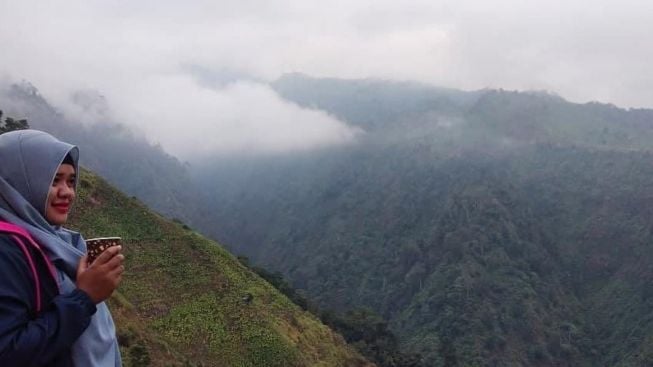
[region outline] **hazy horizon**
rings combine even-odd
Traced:
[[[105,96],[104,114],[141,132],[173,154],[185,159],[197,155],[248,148],[266,152],[304,150],[352,141],[359,132],[325,112],[303,109],[280,98],[267,84],[287,72],[301,72],[315,77],[364,78],[410,81],[466,90],[489,88],[550,91],[574,102],[599,101],[625,107],[653,108],[653,75],[648,70],[653,4],[643,1],[562,1],[526,3],[515,0],[485,1],[414,1],[398,3],[387,1],[337,1],[322,6],[291,0],[273,3],[260,1],[137,2],[72,1],[64,3],[45,3],[33,1],[6,1],[1,4],[0,40],[4,54],[0,63],[0,79],[30,81],[55,105],[74,118],[91,122],[98,117],[79,108],[80,91]],[[184,120],[192,121],[195,130],[177,129]]]

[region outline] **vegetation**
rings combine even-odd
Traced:
[[[340,336],[334,333],[313,316],[297,307],[269,284],[245,267],[215,243],[187,229],[183,225],[154,214],[138,201],[122,195],[97,176],[87,171],[82,171],[79,196],[70,224],[88,237],[113,235],[123,237],[128,268],[123,283],[109,304],[116,320],[124,362],[129,366],[363,366],[371,365],[353,351]]]
[[[400,350],[398,340],[396,336],[388,327],[388,323],[384,320],[375,312],[366,308],[362,308],[349,311],[343,315],[339,315],[329,312],[322,312],[321,317],[322,321],[340,334],[367,358],[375,363],[379,366],[390,367],[416,367],[427,366],[421,362],[420,354],[411,354],[405,353]]]
[[[647,366],[653,364],[653,251],[651,245],[653,208],[653,112],[595,103],[573,104],[549,93],[494,90],[466,92],[415,84],[364,80],[317,79],[291,74],[271,84],[281,96],[305,108],[318,108],[366,131],[355,144],[297,155],[258,157],[245,154],[241,159],[205,161],[188,168],[150,145],[136,143],[114,126],[102,131],[103,137],[88,131],[78,138],[95,159],[92,166],[110,173],[123,189],[178,221],[144,225],[135,217],[87,215],[94,223],[79,222],[84,232],[104,235],[128,228],[135,242],[130,248],[141,283],[127,284],[114,301],[126,354],[133,361],[196,360],[215,358],[216,347],[229,352],[220,362],[252,364],[284,359],[302,361],[321,350],[296,335],[299,327],[292,317],[269,322],[250,321],[256,315],[282,309],[272,303],[262,308],[262,290],[241,279],[260,279],[244,267],[230,267],[209,249],[213,244],[200,239],[190,228],[197,229],[253,260],[252,268],[307,310],[321,309],[321,318],[381,365],[466,366]],[[36,94],[20,88],[9,94],[39,112],[33,126],[74,135],[81,131],[78,124],[66,123]],[[111,206],[111,196],[88,195],[85,202]],[[310,340],[329,340],[309,330]],[[220,293],[198,291],[208,286],[218,288]],[[134,216],[143,206],[133,198]],[[180,246],[175,237],[190,239]],[[255,345],[256,354],[243,346]],[[165,299],[163,289],[175,295]]]
[[[273,84],[284,97],[310,108],[320,108],[368,131],[356,145],[296,156],[243,159],[236,165],[210,163],[198,169],[205,190],[211,190],[212,226],[199,226],[262,266],[279,271],[321,308],[344,312],[367,306],[386,320],[404,352],[418,353],[427,366],[522,365],[548,366],[647,365],[652,350],[653,318],[648,297],[653,253],[650,249],[653,187],[653,110],[626,110],[596,103],[577,105],[548,94],[499,91],[451,92],[426,87],[368,81],[348,81],[289,76]]]
[[[420,355],[408,355],[400,351],[397,338],[389,329],[386,321],[373,311],[366,308],[350,311],[343,315],[340,315],[330,311],[321,311],[317,305],[307,300],[305,296],[289,285],[279,272],[271,272],[261,267],[251,265],[248,258],[239,255],[238,260],[244,265],[249,267],[260,276],[271,284],[301,308],[309,311],[320,318],[323,323],[339,333],[364,356],[381,367],[421,367]]]
[[[3,123],[2,119],[4,111],[0,110],[0,134],[11,131],[15,130],[28,129],[29,127],[26,119],[17,120],[11,117],[6,117]]]

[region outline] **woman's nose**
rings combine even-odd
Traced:
[[[74,188],[66,185],[64,185],[62,189],[59,190],[59,196],[64,197],[70,197],[74,195],[75,193]]]

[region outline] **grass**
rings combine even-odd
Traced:
[[[338,336],[312,316],[296,306],[269,284],[241,264],[230,254],[217,244],[192,231],[181,222],[167,219],[152,212],[135,198],[128,198],[113,188],[99,177],[87,171],[82,171],[77,203],[71,216],[70,227],[81,232],[87,238],[105,236],[122,236],[126,258],[126,271],[123,282],[109,303],[116,322],[125,366],[300,366],[371,366]]]

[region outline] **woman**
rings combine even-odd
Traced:
[[[104,302],[113,292],[121,280],[124,257],[119,246],[108,249],[89,266],[86,260],[86,246],[80,234],[61,227],[65,223],[76,192],[78,165],[78,149],[43,132],[32,130],[21,130],[0,135],[0,366],[66,366],[89,367],[93,366],[112,367],[122,365],[112,318]]]

